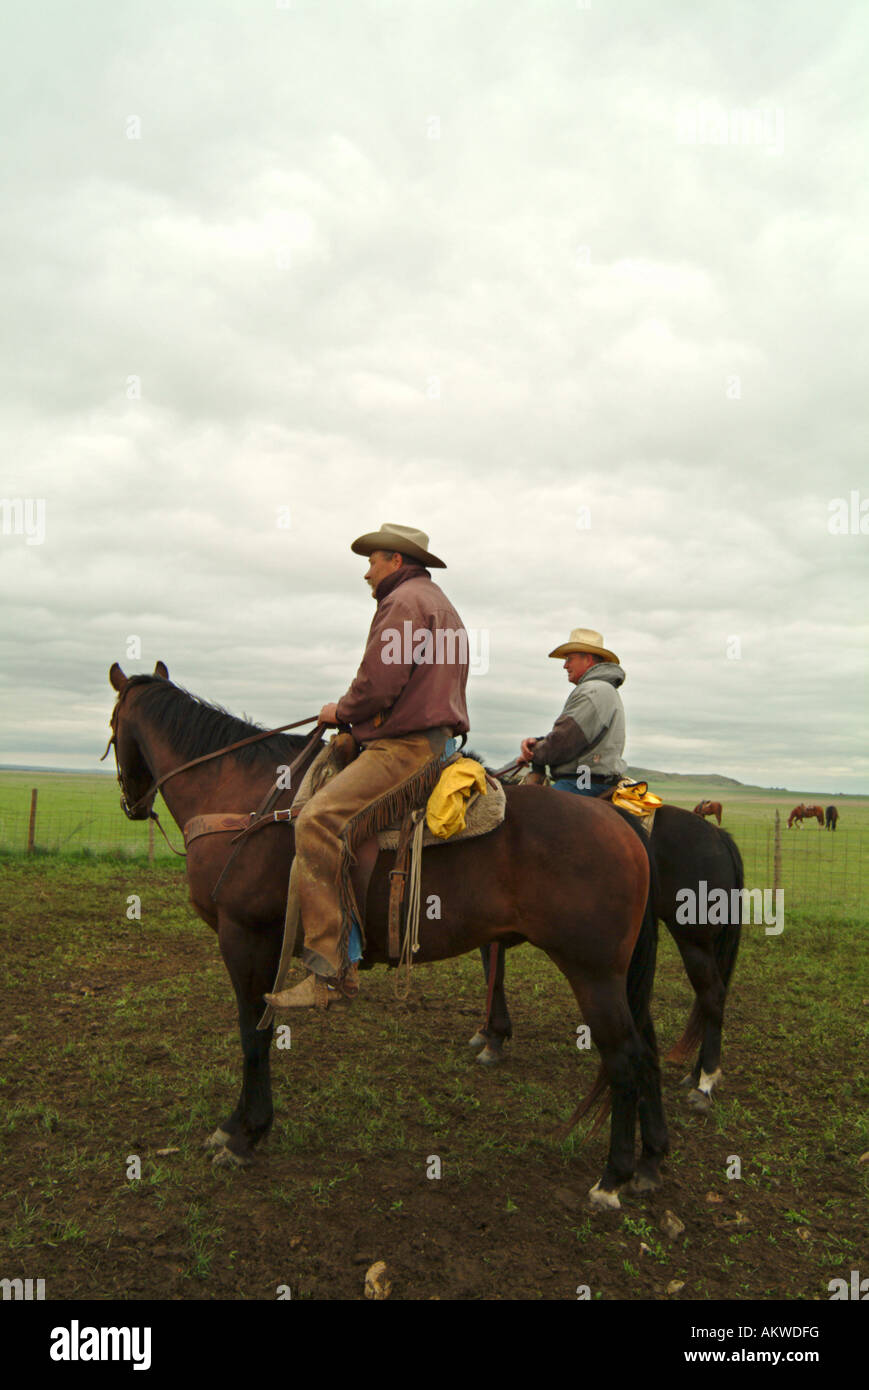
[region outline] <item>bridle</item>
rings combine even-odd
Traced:
[[[131,804],[118,757],[117,744],[117,725],[121,707],[130,687],[129,681],[120,694],[113,711],[111,722],[111,735],[100,761],[106,758],[110,748],[114,748],[118,784],[121,790],[121,807],[128,819],[136,819],[135,812],[141,804],[153,799],[157,793],[169,779],[197,765],[224,755],[237,749],[266,739],[276,734],[308,724],[317,722],[318,716],[312,716],[272,729],[266,730],[198,757],[172,769],[153,782],[146,792]],[[165,833],[152,806],[149,812],[149,818],[155,820],[165,837]]]
[[[134,814],[140,803],[147,800],[152,792],[156,793],[157,782],[144,795],[131,804],[125,783],[123,773],[118,756],[117,743],[117,723],[122,703],[129,689],[127,684],[120,693],[112,714],[111,723],[111,734],[104,753],[100,759],[101,763],[107,756],[110,748],[114,748],[117,781],[121,791],[121,807],[126,817],[131,820],[137,819]],[[152,807],[150,815],[156,819],[155,814]]]

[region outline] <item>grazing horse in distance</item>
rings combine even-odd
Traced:
[[[791,811],[788,821],[788,828],[801,828],[801,822],[805,819],[816,819],[820,827],[824,828],[824,809],[818,805],[806,805],[801,803]]]
[[[836,831],[838,819],[839,818],[838,811],[835,805],[831,805],[826,808],[826,829]]]
[[[717,820],[718,825],[721,826],[722,812],[722,807],[721,803],[707,800],[702,801],[694,808],[693,813],[705,819],[708,816],[714,816]]]

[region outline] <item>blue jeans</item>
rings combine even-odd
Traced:
[[[354,920],[351,929],[348,946],[348,957],[352,964],[361,959],[363,954],[361,933],[357,924]],[[458,749],[458,738],[449,738],[446,743],[442,756],[442,761],[448,758]]]
[[[553,788],[588,797],[598,797],[611,788],[612,783],[593,783],[587,787],[578,787],[576,777],[560,777],[553,782]]]

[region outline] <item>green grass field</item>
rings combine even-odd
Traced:
[[[36,850],[65,853],[87,851],[93,854],[119,853],[125,855],[148,855],[149,829],[147,822],[132,823],[120,811],[120,793],[115,777],[98,774],[19,771],[3,770],[0,774],[0,852],[25,852],[27,847],[32,788],[38,792],[35,843]],[[158,831],[155,836],[155,854],[171,859],[171,854]],[[175,826],[161,801],[157,808],[169,834]],[[181,836],[176,834],[177,846],[182,848]]]
[[[677,1069],[663,1068],[672,1150],[660,1193],[624,1198],[621,1212],[591,1215],[585,1194],[602,1169],[607,1134],[559,1140],[554,1131],[596,1073],[597,1055],[576,1051],[577,1008],[560,973],[543,954],[525,946],[509,954],[508,994],[516,1032],[500,1069],[477,1067],[465,1044],[484,1010],[483,982],[477,954],[415,971],[409,1001],[395,1002],[391,971],[366,972],[359,1001],[347,1015],[293,1019],[290,1049],[272,1048],[277,1123],[245,1173],[215,1172],[199,1145],[233,1103],[241,1072],[232,991],[214,937],[189,908],[181,865],[7,856],[0,919],[0,1259],[5,1277],[45,1277],[48,1298],[274,1299],[278,1286],[290,1286],[293,1300],[360,1299],[367,1264],[388,1261],[396,1299],[575,1299],[579,1284],[595,1299],[827,1299],[830,1279],[866,1269],[865,1204],[869,1179],[864,1017],[868,990],[865,915],[832,919],[826,906],[791,913],[781,937],[745,930],[725,1022],[722,1083],[712,1112],[702,1117],[687,1108]],[[664,1049],[680,1034],[693,998],[672,940],[662,933],[653,1013]],[[664,1234],[669,1210],[685,1225],[677,1240]],[[130,892],[141,896],[141,921],[125,915]],[[426,1180],[432,1154],[443,1162],[440,1181]]]
[[[861,910],[869,877],[869,799],[786,792],[719,784],[709,780],[661,776],[651,779],[650,787],[667,802],[689,809],[706,797],[723,802],[723,827],[734,835],[744,858],[747,887],[773,888],[775,810],[780,814],[781,871],[779,885],[785,893],[785,909],[823,907],[836,912]],[[152,834],[154,858],[168,863],[174,859],[161,834],[146,822],[130,823],[120,811],[118,787],[113,777],[70,773],[0,771],[0,853],[14,854],[26,852],[32,787],[38,790],[35,844],[37,852],[94,856],[147,857]],[[838,805],[840,819],[836,833],[828,832],[808,821],[798,830],[787,831],[787,814],[800,799]],[[172,843],[182,848],[181,834],[160,800],[157,808]],[[246,807],[226,807],[229,811],[253,809]]]
[[[712,1113],[702,1119],[687,1109],[675,1069],[665,1067],[665,1099],[673,1144],[663,1190],[607,1218],[588,1214],[584,1193],[600,1173],[606,1138],[557,1140],[553,1132],[593,1077],[597,1059],[575,1049],[576,1006],[553,963],[526,946],[510,954],[507,992],[516,1031],[504,1064],[493,1073],[477,1066],[465,1047],[485,1004],[476,955],[415,972],[410,1000],[395,1002],[390,971],[366,973],[362,996],[348,1017],[294,1021],[291,1051],[273,1050],[277,1123],[253,1170],[242,1175],[215,1174],[198,1146],[229,1108],[241,1074],[232,993],[214,938],[188,905],[183,865],[156,836],[156,862],[148,864],[148,826],[125,821],[113,777],[3,771],[0,776],[0,1097],[0,1257],[5,1275],[48,1278],[48,1297],[271,1298],[282,1284],[300,1299],[359,1298],[366,1262],[387,1258],[399,1298],[572,1299],[580,1283],[596,1298],[667,1299],[675,1281],[681,1299],[825,1299],[829,1279],[866,1265],[865,1210],[869,1139],[864,1072],[869,799],[813,797],[663,778],[651,785],[665,801],[690,808],[706,795],[718,799],[745,861],[747,886],[772,887],[775,813],[779,810],[784,932],[746,928],[726,1011],[722,1084]],[[681,1034],[693,997],[673,943],[663,932],[653,1007],[663,1050]],[[810,824],[789,833],[786,814],[801,798],[840,805],[835,835]],[[24,853],[32,786],[39,787],[36,854]],[[668,1208],[686,1224],[675,1243],[661,1233]],[[425,1180],[431,1154],[443,1158],[443,1181]],[[141,898],[142,921],[126,917],[131,892]],[[129,1178],[129,1156],[141,1158],[141,1179]],[[739,1182],[727,1177],[734,1154],[743,1164]],[[166,830],[180,843],[180,834],[166,811]]]
[[[649,788],[669,803],[691,810],[701,799],[719,800],[723,809],[722,827],[733,835],[742,852],[748,887],[772,887],[774,882],[775,815],[778,810],[780,823],[780,886],[785,894],[785,908],[849,913],[862,918],[869,885],[869,799],[789,792],[774,792],[764,788],[711,786],[703,782],[681,778],[652,780]],[[788,831],[788,815],[800,801],[837,806],[840,821],[835,832],[825,830],[812,820]]]

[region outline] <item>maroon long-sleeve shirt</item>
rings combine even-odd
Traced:
[[[377,587],[377,607],[360,667],[348,691],[337,703],[337,719],[350,725],[360,744],[448,725],[455,733],[467,733],[469,726],[465,694],[469,669],[468,635],[459,615],[422,566],[404,564]]]

